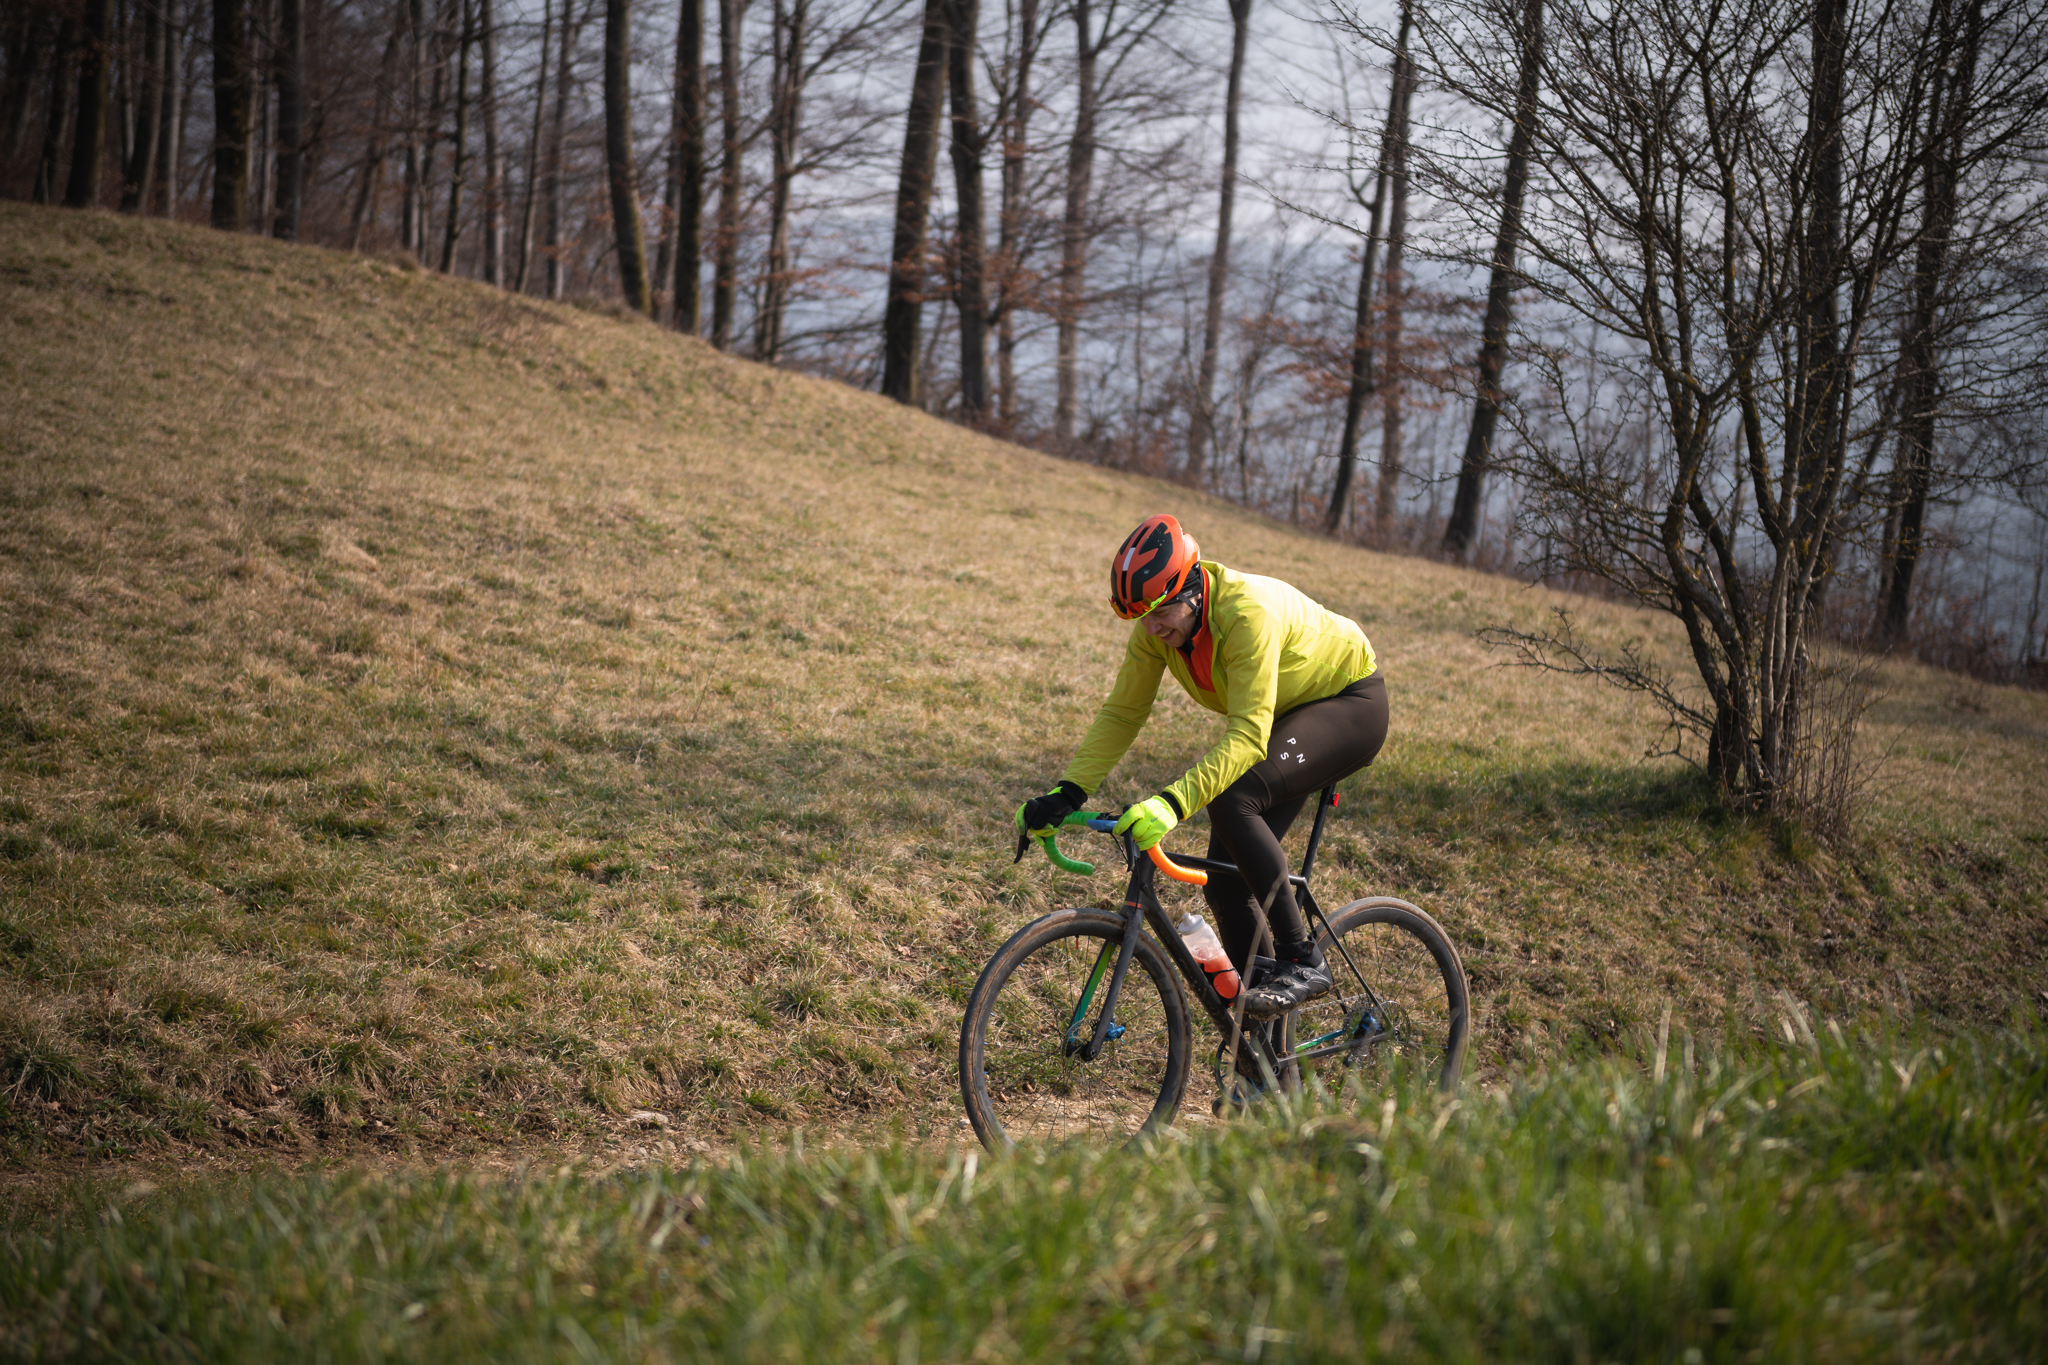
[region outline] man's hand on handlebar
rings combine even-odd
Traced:
[[[1129,833],[1140,851],[1149,851],[1179,823],[1179,816],[1172,804],[1162,795],[1156,795],[1129,807],[1115,825],[1114,832],[1120,835]]]
[[[1065,818],[1079,808],[1086,798],[1086,792],[1070,781],[1062,781],[1046,794],[1021,803],[1016,813],[1016,823],[1019,833],[1035,838],[1042,838],[1055,834]]]

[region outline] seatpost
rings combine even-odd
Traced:
[[[1304,882],[1311,876],[1315,859],[1328,815],[1335,805],[1335,783],[1323,788],[1319,796],[1316,815],[1303,860],[1300,877]]]

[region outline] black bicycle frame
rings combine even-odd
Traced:
[[[1068,1050],[1077,1051],[1084,1061],[1094,1061],[1109,1038],[1114,1012],[1143,921],[1149,923],[1186,981],[1195,998],[1227,1039],[1232,1029],[1232,1009],[1215,990],[1158,899],[1155,889],[1157,869],[1149,859],[1140,856],[1133,840],[1126,834],[1120,843],[1130,875],[1124,903],[1125,930],[1106,993],[1088,1042],[1076,1048],[1073,1035],[1087,1010],[1092,989],[1085,991],[1069,1030]],[[1306,918],[1329,926],[1308,885],[1335,791],[1334,786],[1322,789],[1300,873],[1289,878]],[[1217,874],[1237,874],[1236,864],[1198,857],[1175,857],[1176,864]],[[1349,956],[1331,934],[1331,940],[1350,966]],[[1364,982],[1353,966],[1354,977]]]

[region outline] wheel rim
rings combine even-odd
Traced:
[[[1092,1062],[1068,1048],[1066,1039],[1075,1010],[1100,962],[1100,980],[1077,1036],[1088,1042],[1113,970],[1116,945],[1095,933],[1081,932],[1057,936],[1026,954],[1003,980],[983,1020],[980,1085],[990,1113],[1010,1142],[1047,1142],[1073,1138],[1124,1141],[1145,1129],[1161,1106],[1171,1071],[1171,1027],[1160,983],[1152,977],[1145,954],[1135,955],[1118,998],[1111,1038]]]

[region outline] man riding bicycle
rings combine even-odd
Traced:
[[[1128,808],[1115,827],[1146,851],[1197,809],[1209,808],[1212,832],[1206,857],[1233,862],[1240,874],[1211,876],[1204,893],[1230,957],[1242,973],[1249,968],[1259,904],[1267,902],[1278,967],[1245,994],[1245,1011],[1252,1017],[1276,1017],[1332,990],[1333,981],[1292,893],[1280,840],[1311,795],[1372,763],[1385,739],[1388,717],[1386,693],[1373,649],[1357,623],[1327,610],[1285,582],[1202,561],[1197,543],[1170,514],[1144,520],[1118,548],[1111,563],[1111,608],[1134,624],[1115,684],[1055,788],[1017,808],[1017,826],[1037,838],[1054,832],[1067,815],[1079,809],[1123,757],[1149,715],[1163,671],[1168,670],[1197,703],[1228,718],[1223,736],[1195,765],[1161,792]]]

